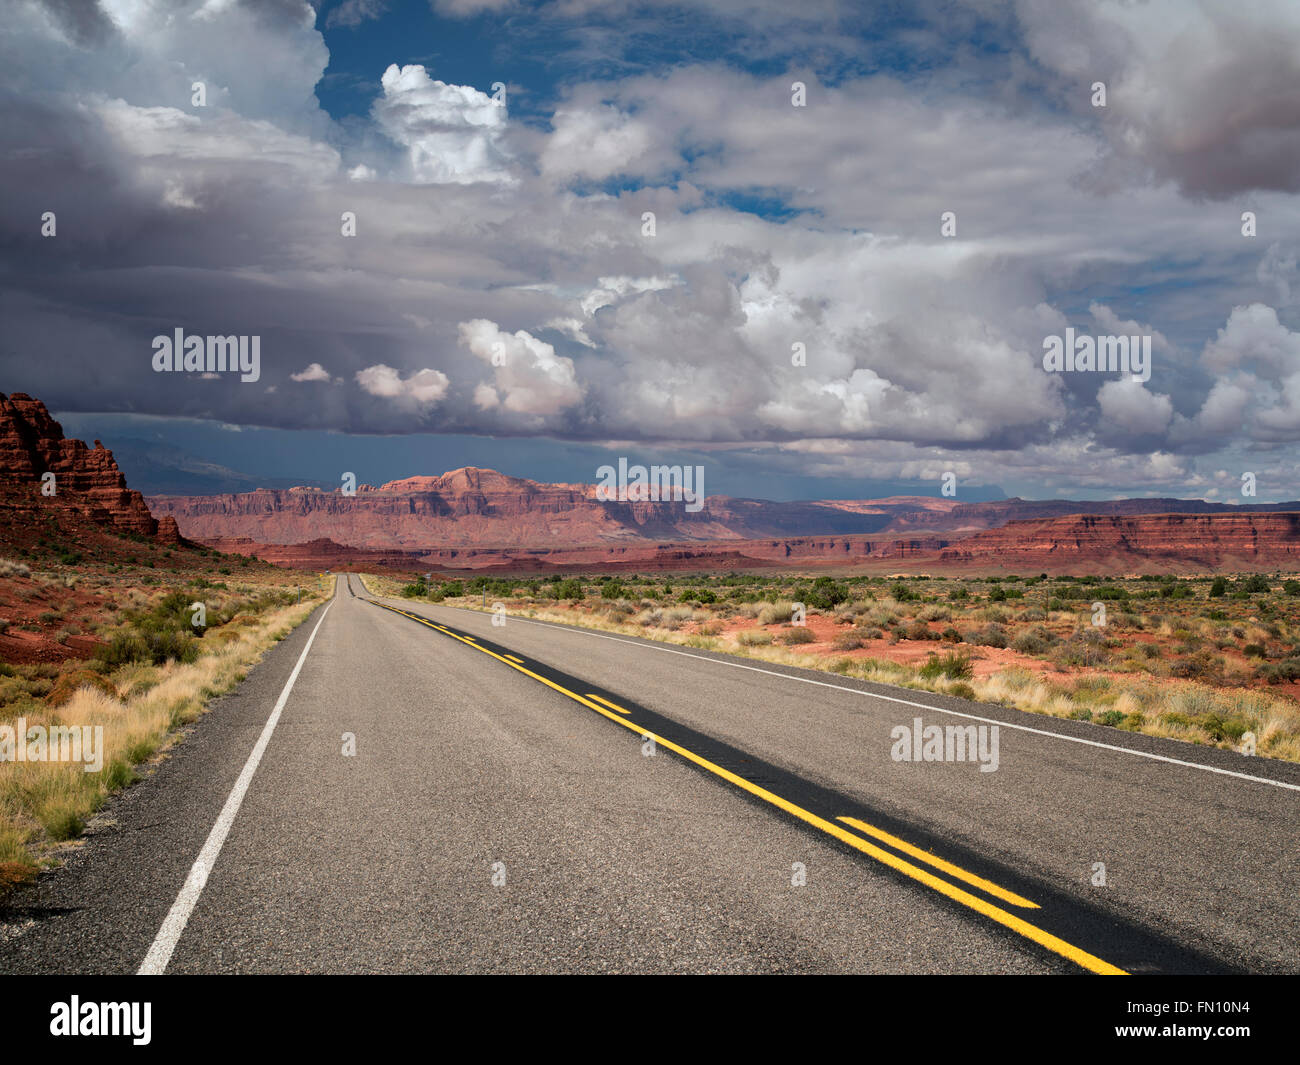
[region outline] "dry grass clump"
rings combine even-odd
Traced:
[[[87,773],[82,762],[0,762],[0,890],[33,874],[47,845],[74,838],[112,792],[136,779],[135,767],[168,746],[177,728],[198,718],[209,699],[237,685],[263,653],[305,619],[319,601],[319,595],[300,604],[269,611],[256,625],[245,628],[236,639],[221,643],[203,641],[203,654],[190,664],[173,660],[158,666],[134,662],[123,665],[106,677],[86,670],[63,673],[50,687],[49,698],[36,701],[40,680],[6,679],[15,698],[4,707],[0,723],[14,725],[20,716],[30,726],[103,726],[102,769]]]
[[[757,622],[763,626],[780,623],[788,623],[792,620],[794,609],[792,603],[787,602],[764,604],[757,615]]]
[[[1043,587],[1031,597],[989,582],[933,583],[849,579],[830,597],[821,578],[775,575],[745,581],[721,576],[714,579],[715,604],[699,594],[692,598],[708,607],[683,614],[663,600],[682,595],[677,577],[657,579],[664,589],[655,596],[655,578],[622,578],[638,589],[640,612],[621,620],[609,612],[564,605],[534,595],[520,606],[525,616],[715,650],[893,685],[940,692],[1119,729],[1241,751],[1254,738],[1256,754],[1300,761],[1300,711],[1290,694],[1300,675],[1300,628],[1291,607],[1300,607],[1300,587],[1247,601],[1212,597],[1207,577],[1193,594],[1165,594],[1173,585],[1128,581],[1117,596],[1109,585],[1068,595],[1080,586]],[[986,666],[971,676],[955,676],[943,666],[938,646],[963,645]],[[819,623],[816,652],[798,643],[813,640],[813,631],[793,625],[793,601],[807,602],[809,615],[834,622],[830,633]],[[861,657],[868,642],[884,638],[899,648],[884,650],[898,661]],[[1091,608],[1093,594],[1108,606],[1109,622],[1099,625]],[[915,640],[937,647],[926,662],[915,661]],[[987,671],[988,660],[1038,660]],[[478,601],[458,604],[478,610]]]

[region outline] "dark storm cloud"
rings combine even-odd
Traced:
[[[37,0],[38,5],[56,26],[65,32],[73,43],[81,47],[89,47],[102,44],[115,33],[115,28],[110,18],[105,14],[98,0]]]
[[[1300,440],[1290,364],[1269,354],[1293,350],[1288,247],[1244,241],[1234,206],[1208,207],[1202,198],[1252,192],[1275,234],[1294,224],[1295,106],[1279,87],[1295,78],[1295,11],[1198,6],[1175,34],[1168,4],[1084,6],[965,4],[958,25],[1024,31],[1005,51],[1025,64],[1018,90],[1056,93],[1036,107],[993,81],[1002,52],[962,58],[962,82],[903,71],[807,78],[810,106],[790,107],[790,77],[719,63],[659,64],[651,74],[567,81],[546,130],[514,123],[483,86],[448,85],[420,66],[374,71],[380,90],[370,118],[335,124],[312,96],[328,57],[303,4],[189,3],[166,20],[109,6],[73,32],[48,9],[23,8],[0,46],[0,305],[4,390],[26,389],[60,408],[182,415],[253,425],[372,433],[429,431],[780,450],[779,466],[819,476],[935,477],[947,470],[986,481],[1123,483],[1210,485],[1191,458],[1235,464],[1244,449]],[[1129,328],[1167,337],[1148,383],[1044,374],[1042,338],[1071,326],[1094,331]],[[151,340],[180,326],[189,334],[261,337],[258,381],[153,372]],[[776,40],[783,24],[811,33],[806,17],[783,22],[780,5],[735,3],[722,12]],[[1048,106],[1096,79],[1110,83],[1108,112]],[[942,25],[909,26],[916,48],[938,49]],[[956,213],[957,238],[939,236],[942,212]],[[58,236],[40,236],[44,212],[57,214]],[[206,84],[208,107],[191,105],[192,82]],[[343,213],[355,213],[357,236],[342,236]],[[642,235],[643,212],[656,213],[656,235]]]

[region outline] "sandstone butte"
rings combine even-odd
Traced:
[[[111,452],[96,441],[92,449],[79,440],[65,438],[61,427],[40,401],[20,392],[6,396],[0,392],[0,502],[6,524],[33,520],[53,506],[99,525],[173,544],[182,542],[174,517],[154,518],[141,493],[130,489]],[[54,495],[42,495],[42,479],[51,472],[54,476]]]

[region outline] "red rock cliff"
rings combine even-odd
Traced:
[[[153,496],[148,503],[156,514],[174,516],[185,536],[202,540],[247,537],[264,544],[292,544],[323,538],[356,547],[380,550],[415,550],[438,546],[510,547],[647,541],[724,540],[787,535],[811,530],[824,534],[872,533],[890,521],[889,513],[857,513],[819,502],[782,503],[709,497],[702,508],[691,511],[684,501],[602,501],[595,498],[595,485],[547,484],[468,466],[436,477],[412,477],[374,487],[359,484],[354,497],[307,487],[209,496]]]
[[[129,488],[110,451],[97,442],[89,449],[83,441],[65,438],[61,426],[50,415],[43,403],[23,393],[13,393],[7,397],[0,393],[0,487],[30,503],[67,508],[100,525],[176,543],[180,538],[174,519],[166,519],[162,526],[152,515],[141,494]],[[42,495],[42,480],[47,473],[54,474],[54,495]]]
[[[1211,569],[1256,568],[1261,564],[1291,571],[1300,566],[1300,512],[1254,512],[1234,514],[1170,514],[1133,516],[1083,515],[1033,521],[1012,521],[999,528],[978,533],[947,546],[938,555],[943,563],[994,562],[1004,567],[1041,565],[1054,571],[1081,563],[1098,571],[1109,563],[1123,567],[1138,562],[1175,563]]]

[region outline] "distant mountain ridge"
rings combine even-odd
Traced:
[[[352,548],[403,552],[450,548],[548,548],[640,543],[708,542],[818,536],[941,537],[949,539],[1003,526],[1012,521],[1044,520],[1079,515],[1126,517],[1159,514],[1213,515],[1300,511],[1300,502],[1238,505],[1179,499],[1125,499],[1101,502],[1011,499],[971,504],[938,497],[895,496],[884,499],[781,502],[711,495],[699,512],[690,512],[683,501],[623,502],[596,499],[596,485],[539,482],[477,467],[465,467],[434,476],[411,476],[376,486],[358,484],[355,495],[304,486],[205,496],[150,496],[147,502],[156,515],[173,517],[183,535],[205,540],[246,538],[262,544],[296,544],[323,539]]]
[[[284,565],[305,569],[498,572],[505,573],[701,571],[822,568],[889,573],[945,573],[982,572],[1126,575],[1143,573],[1296,572],[1300,567],[1300,512],[1239,514],[1077,515],[1015,522],[954,540],[932,537],[902,539],[835,536],[692,542],[631,541],[603,545],[500,548],[464,546],[408,551],[348,548],[325,538],[289,545],[259,544],[248,538],[219,538],[204,542],[224,552],[246,554]]]
[[[1300,570],[1300,502],[1240,505],[1176,499],[1126,499],[1096,502],[1010,499],[970,503],[939,497],[894,496],[882,499],[782,502],[714,496],[696,513],[683,502],[609,502],[596,498],[595,484],[548,484],[475,467],[357,487],[355,495],[305,486],[201,496],[143,496],[130,488],[111,451],[68,438],[40,401],[17,392],[0,398],[0,543],[22,546],[54,531],[81,542],[90,526],[180,546],[198,538],[213,546],[297,567],[522,572],[838,567],[896,572],[972,571],[1108,573]],[[40,491],[52,474],[55,494]]]

